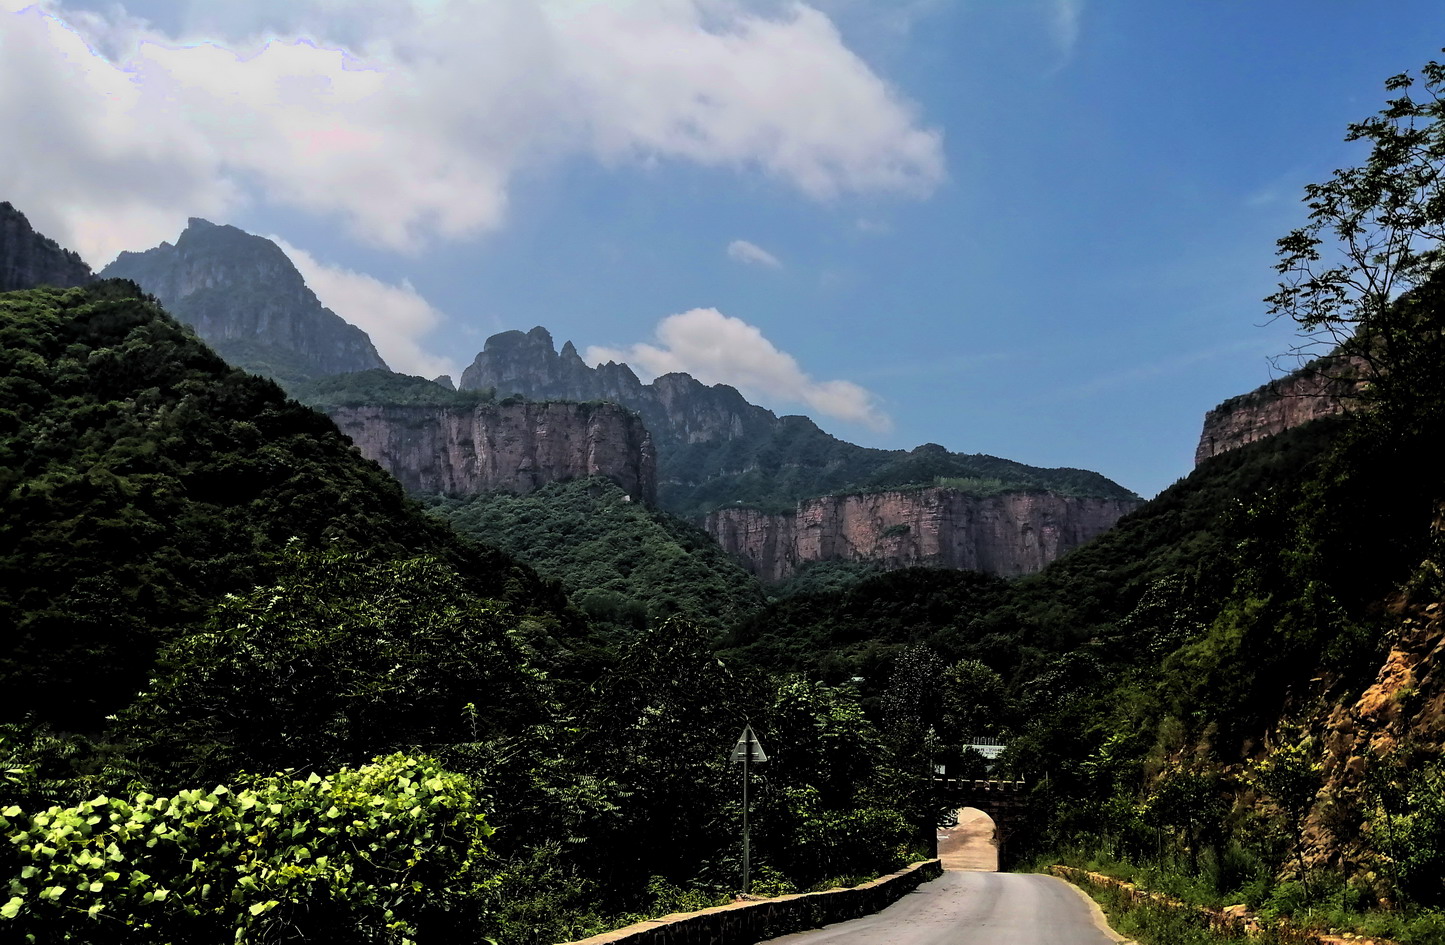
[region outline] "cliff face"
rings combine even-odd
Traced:
[[[1049,493],[1013,493],[979,498],[947,487],[823,497],[801,501],[793,512],[772,514],[744,508],[722,508],[707,517],[706,528],[725,550],[737,555],[754,574],[767,581],[783,581],[804,563],[819,561],[875,561],[888,568],[927,566],[973,570],[1009,577],[1031,573],[1110,528],[1120,517],[1138,506],[1138,500],[1070,497]]]
[[[64,249],[32,228],[24,214],[7,202],[0,201],[0,292],[33,288],[42,285],[69,287],[86,284],[94,279],[89,266],[75,253]]]
[[[132,279],[233,364],[286,381],[387,367],[365,333],[322,305],[286,255],[275,243],[237,229],[193,218],[174,245],[167,243],[141,253],[124,252],[100,273],[102,277]]]
[[[656,461],[650,436],[637,415],[611,404],[522,403],[481,405],[474,408],[422,406],[366,406],[329,408],[327,412],[363,455],[387,469],[410,492],[470,494],[493,490],[527,493],[549,482],[598,475],[612,479],[637,500],[650,504],[656,499]]]
[[[1303,368],[1243,395],[1228,400],[1209,411],[1206,415],[1195,459],[1196,465],[1209,457],[1276,434],[1315,419],[1345,412],[1350,395],[1355,392],[1356,382],[1351,378],[1352,367],[1337,359],[1323,358]]]

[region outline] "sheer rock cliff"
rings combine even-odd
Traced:
[[[285,253],[273,241],[193,217],[174,245],[167,242],[144,252],[124,252],[100,273],[103,278],[129,278],[158,299],[168,312],[195,329],[198,335],[231,364],[284,381],[386,367],[367,334],[322,305]]]
[[[86,284],[94,280],[89,266],[75,253],[65,249],[33,229],[24,214],[7,202],[0,201],[0,292],[33,288],[42,285],[70,287]]]
[[[1196,465],[1212,456],[1279,433],[1315,419],[1344,412],[1356,387],[1352,367],[1341,359],[1326,357],[1242,395],[1224,401],[1206,414],[1195,458]]]
[[[1033,573],[1065,553],[1106,531],[1123,515],[1137,507],[1138,500],[1065,496],[1046,492],[1020,492],[980,497],[944,487],[827,496],[801,501],[793,511],[773,514],[743,507],[721,508],[707,517],[706,528],[725,550],[739,557],[752,572],[767,582],[785,580],[802,564],[817,561],[873,561],[889,568],[924,566],[974,570],[1007,577]]]
[[[656,498],[656,460],[650,436],[637,415],[614,404],[542,403],[483,404],[472,408],[432,406],[364,406],[328,408],[327,412],[363,455],[386,468],[409,492],[466,494],[497,490],[525,493],[553,481],[599,475],[612,479],[637,500],[652,505]]]

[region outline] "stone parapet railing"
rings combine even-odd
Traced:
[[[1128,882],[1103,874],[1060,865],[1050,867],[1050,873],[1086,889],[1090,887],[1117,891],[1131,904],[1147,905],[1197,913],[1205,924],[1222,934],[1235,936],[1260,934],[1267,924],[1240,905],[1219,909],[1187,903],[1162,893],[1150,891]],[[1298,927],[1284,920],[1267,925],[1277,941],[1291,945],[1397,945],[1388,939],[1336,935]]]
[[[590,937],[568,945],[727,945],[751,945],[778,936],[868,915],[883,909],[923,883],[942,875],[941,861],[934,859],[912,864],[905,869],[858,886],[758,900],[744,900],[691,913],[669,915]]]

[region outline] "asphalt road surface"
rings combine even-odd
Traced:
[[[995,840],[995,824],[983,811],[973,808],[965,808],[957,811],[957,825],[951,828],[940,828],[937,835],[938,855],[945,870],[971,870],[994,871],[998,870],[998,849]]]
[[[947,870],[939,879],[924,884],[878,914],[769,940],[768,945],[988,945],[1112,945],[1125,940],[1108,929],[1096,907],[1075,888],[1054,877],[1038,874],[1014,874]]]

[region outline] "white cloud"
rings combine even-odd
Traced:
[[[658,344],[638,343],[625,348],[587,347],[585,354],[587,362],[624,361],[644,374],[656,375],[672,372],[686,372],[706,384],[724,383],[737,387],[744,395],[757,402],[783,402],[806,405],[811,411],[879,431],[891,429],[891,420],[880,408],[875,395],[859,385],[843,380],[818,381],[803,371],[794,357],[777,349],[756,327],[711,308],[701,308],[663,318],[655,332]]]
[[[726,252],[730,259],[743,263],[759,265],[771,268],[781,268],[782,264],[778,258],[766,250],[748,241],[739,239],[728,244]]]
[[[1053,0],[1053,10],[1050,27],[1053,40],[1065,63],[1071,58],[1079,42],[1081,34],[1084,0]]]
[[[307,251],[298,248],[275,236],[271,237],[296,266],[306,282],[322,303],[344,319],[367,332],[383,359],[394,371],[431,378],[444,374],[459,378],[459,363],[430,353],[422,348],[422,339],[444,321],[444,316],[416,291],[408,280],[395,285],[346,268],[322,263]]]
[[[182,227],[186,215],[226,216],[249,201],[262,200],[338,219],[362,240],[402,251],[495,228],[504,223],[512,178],[521,170],[580,153],[610,163],[678,160],[731,171],[762,173],[821,201],[856,192],[926,195],[944,178],[941,132],[920,125],[915,108],[847,47],[830,18],[805,4],[761,0],[648,0],[641,2],[562,0],[386,0],[192,5],[188,31],[174,36],[112,7],[107,14],[81,13],[52,0],[15,12],[16,0],[3,0],[0,27],[0,126],[7,130],[0,166],[7,196],[46,232],[102,265],[119,249],[151,244]]]

